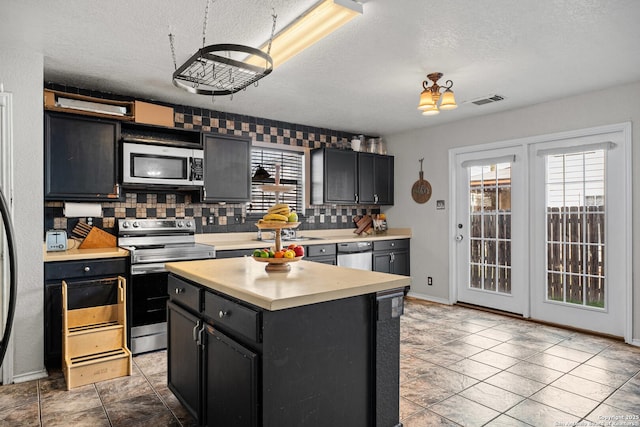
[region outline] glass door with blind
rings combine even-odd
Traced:
[[[523,278],[526,267],[523,257],[525,234],[523,229],[525,211],[520,149],[516,148],[459,154],[456,160],[456,213],[457,221],[455,225],[456,255],[456,281],[458,301],[520,314],[525,313],[526,291],[526,282]]]
[[[532,147],[533,211],[535,229],[534,270],[532,289],[532,317],[547,321],[624,337],[625,301],[624,273],[631,258],[624,250],[626,215],[624,195],[625,179],[624,150],[614,141],[621,136],[612,134],[605,137],[585,138],[584,142],[568,141],[539,144]]]

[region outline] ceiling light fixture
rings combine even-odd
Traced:
[[[438,72],[436,73],[427,74],[427,79],[422,84],[424,89],[421,94],[418,109],[421,110],[423,115],[433,115],[438,114],[440,110],[449,110],[457,108],[453,92],[451,89],[454,83],[450,80],[446,80],[446,86],[438,86],[437,81],[444,75]],[[430,87],[429,85],[428,79],[433,82]]]
[[[363,13],[363,5],[351,0],[321,0],[276,34],[272,40],[270,54],[274,67],[280,66],[298,53],[314,44]],[[253,56],[245,61],[250,64],[260,63],[260,58]],[[268,50],[269,42],[259,48],[264,52]]]

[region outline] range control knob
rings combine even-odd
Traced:
[[[132,226],[135,228],[137,228],[141,225],[136,221],[134,222],[133,222]]]
[[[189,221],[186,222],[186,227],[189,228],[193,227],[192,226],[192,223]]]
[[[177,224],[178,227],[180,228],[184,227],[184,222],[182,221],[178,221]]]
[[[129,222],[125,221],[123,222],[122,223],[122,228],[129,228],[130,225]]]

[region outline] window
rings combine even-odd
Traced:
[[[292,209],[300,214],[304,214],[304,178],[305,174],[304,165],[304,152],[273,148],[258,147],[254,146],[252,150],[251,170],[253,175],[262,166],[269,174],[269,178],[252,179],[251,190],[251,201],[248,207],[248,213],[260,214],[266,212],[269,207],[275,204],[275,193],[261,191],[261,185],[275,183],[276,164],[280,164],[280,184],[295,185],[295,190],[280,194],[280,203],[288,203]]]

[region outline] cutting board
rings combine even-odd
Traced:
[[[117,241],[116,237],[106,232],[101,229],[93,226],[78,248],[80,249],[103,248],[109,248],[117,246]]]

